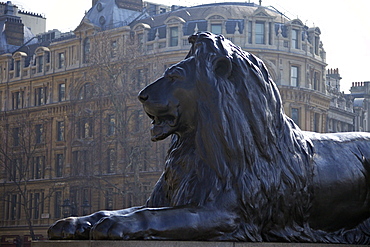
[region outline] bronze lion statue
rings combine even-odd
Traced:
[[[163,76],[143,89],[138,96],[147,114],[152,120],[151,136],[153,141],[159,141],[171,135],[173,139],[168,153],[164,171],[145,206],[114,211],[101,211],[88,216],[67,218],[57,221],[49,230],[49,239],[109,239],[134,239],[236,241],[305,242],[370,244],[370,133],[317,134],[302,131],[284,113],[279,92],[262,61],[231,43],[222,36],[204,32],[189,37],[192,47],[186,59],[167,69]]]

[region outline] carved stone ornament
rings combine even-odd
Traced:
[[[113,211],[100,211],[88,216],[62,219],[51,226],[48,233],[50,239],[136,239],[181,240],[299,242],[358,244],[370,244],[370,133],[349,133],[323,134],[303,132],[284,113],[279,92],[264,64],[260,59],[244,51],[220,35],[204,32],[188,37],[192,47],[184,60],[166,70],[163,76],[143,89],[138,96],[147,114],[152,120],[151,138],[155,142],[171,136],[172,140],[163,174],[157,183],[145,206]]]

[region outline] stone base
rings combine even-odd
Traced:
[[[320,244],[298,243],[256,243],[234,242],[223,242],[183,241],[119,241],[76,241],[72,240],[68,241],[64,241],[33,241],[31,245],[33,247],[196,247],[261,247],[321,247],[319,246],[328,247],[358,247],[361,245],[352,245],[330,244]]]

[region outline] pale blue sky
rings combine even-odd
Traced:
[[[321,38],[325,49],[327,53],[327,58],[328,68],[338,68],[342,78],[341,90],[346,92],[350,89],[351,82],[360,81],[370,81],[370,19],[368,15],[370,8],[370,1],[366,0],[355,0],[349,1],[327,0],[263,0],[261,5],[268,6],[273,6],[291,18],[298,18],[309,27],[319,27],[322,33]],[[92,0],[13,0],[12,2],[24,10],[42,14],[47,18],[47,30],[56,29],[63,31],[74,30],[83,18],[85,11],[89,10],[92,4]],[[225,2],[218,0],[203,0],[199,1],[191,0],[181,0],[181,5],[193,5],[203,3]],[[179,5],[180,1],[171,0],[150,0],[153,2]],[[253,1],[258,4],[257,0]]]

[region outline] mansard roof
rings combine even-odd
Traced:
[[[87,13],[81,22],[80,27],[84,23],[92,24],[97,27],[101,28],[102,30],[114,28],[123,26],[128,25],[133,21],[143,16],[148,16],[140,11],[131,10],[117,5],[117,1],[107,0],[99,0]]]
[[[161,25],[172,16],[178,17],[188,22],[203,20],[206,20],[207,16],[219,15],[229,20],[242,20],[249,17],[250,19],[253,16],[264,15],[260,17],[264,17],[273,18],[279,21],[287,22],[285,21],[289,21],[279,13],[270,9],[266,8],[250,3],[219,3],[215,4],[208,4],[190,7],[184,7],[174,11],[168,12],[161,14],[155,15],[132,22],[129,26],[134,26],[139,22],[146,23],[152,27],[156,27]]]

